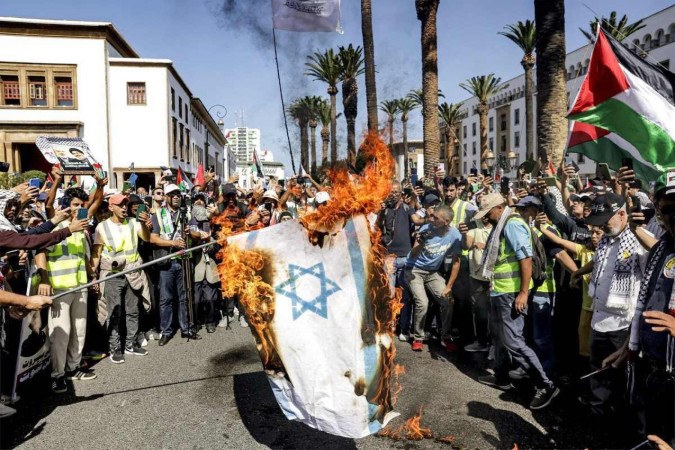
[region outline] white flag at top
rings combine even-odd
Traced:
[[[292,31],[327,32],[336,31],[342,33],[340,25],[340,0],[272,0],[273,12],[273,20],[274,28],[282,30]]]

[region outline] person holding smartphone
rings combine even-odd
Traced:
[[[63,393],[67,392],[66,378],[72,380],[89,380],[97,377],[93,370],[85,370],[80,367],[86,331],[87,309],[87,290],[73,291],[55,300],[49,319],[49,334],[52,364],[52,392]],[[95,273],[89,262],[88,253],[88,242],[84,232],[79,231],[73,233],[63,241],[37,253],[35,261],[41,281],[38,287],[38,295],[50,296],[69,291],[94,279]],[[70,212],[70,219],[59,223],[56,230],[68,227],[73,222],[88,223],[88,211],[83,208],[89,197],[81,188],[68,188],[64,195],[70,199],[69,205],[62,207]]]

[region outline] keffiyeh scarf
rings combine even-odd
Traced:
[[[617,238],[619,242],[617,257],[612,267],[611,261],[607,261],[610,249],[614,241],[611,237],[605,235],[598,246],[593,271],[590,279],[588,295],[593,298],[598,281],[608,275],[608,269],[611,270],[611,279],[608,297],[606,303],[607,307],[628,310],[633,307],[633,301],[639,293],[641,276],[637,253],[641,246],[641,245],[628,226]]]
[[[494,268],[499,254],[500,242],[500,237],[506,223],[513,212],[513,211],[510,207],[506,207],[497,225],[493,229],[491,234],[489,237],[481,262],[483,278],[487,280],[492,279],[494,272]]]
[[[4,216],[4,211],[9,201],[15,199],[20,195],[18,193],[8,190],[4,190],[0,189],[0,231],[16,231],[16,229],[12,223]]]

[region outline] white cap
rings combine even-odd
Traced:
[[[172,192],[176,191],[180,191],[180,189],[177,185],[173,184],[166,184],[164,187],[164,195],[167,195]]]
[[[268,190],[263,194],[262,199],[267,198],[272,199],[278,202],[279,200],[279,198],[277,194],[274,190]]]
[[[328,192],[324,191],[318,191],[314,197],[316,205],[317,204],[321,204],[326,202],[330,200],[331,198]]]

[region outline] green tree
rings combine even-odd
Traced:
[[[478,104],[477,108],[479,115],[480,141],[481,149],[481,168],[488,169],[486,159],[488,151],[487,125],[488,115],[488,102],[490,97],[498,93],[509,86],[505,85],[500,86],[501,78],[495,77],[493,73],[487,75],[474,76],[465,83],[459,85],[478,99]]]
[[[533,107],[534,89],[533,68],[535,64],[535,58],[534,54],[536,43],[536,31],[534,22],[530,20],[526,20],[525,22],[519,21],[515,24],[506,26],[504,31],[499,33],[513,42],[522,50],[524,54],[521,60],[521,65],[525,72],[525,109],[526,143],[526,160],[533,159],[534,143],[534,137],[533,118],[534,114]]]
[[[407,129],[407,125],[409,118],[409,113],[413,110],[417,108],[417,104],[411,99],[406,97],[397,100],[398,106],[399,111],[401,115],[402,131],[403,148],[404,158],[404,178],[407,178],[409,174],[408,155],[408,146]]]
[[[362,54],[362,49],[360,46],[354,47],[350,43],[348,47],[339,46],[338,57],[339,61],[340,77],[342,83],[343,109],[347,125],[347,157],[349,162],[354,164],[356,157],[355,128],[355,122],[358,111],[358,85],[356,77],[365,73],[364,60]]]
[[[300,160],[301,167],[308,171],[308,159],[309,137],[308,133],[309,129],[310,111],[308,106],[307,97],[303,97],[295,100],[290,104],[287,111],[290,117],[298,124],[300,131],[300,142],[301,156]]]
[[[310,133],[310,137],[311,163],[310,163],[312,174],[316,174],[316,169],[318,165],[317,160],[316,135],[316,129],[318,125],[318,121],[322,105],[325,101],[324,99],[318,96],[304,97],[309,118],[308,123]]]
[[[423,88],[417,88],[419,89],[414,89],[409,92],[406,97],[411,99],[415,103],[416,107],[423,108],[424,98]],[[445,97],[441,89],[438,89],[438,97],[444,99]]]
[[[324,53],[316,52],[312,55],[308,56],[308,61],[306,64],[307,70],[306,75],[312,76],[316,80],[324,82],[328,85],[327,92],[330,96],[331,118],[330,130],[331,148],[331,158],[332,162],[337,162],[337,140],[336,135],[337,115],[336,96],[338,92],[337,85],[340,79],[340,63],[338,57],[332,49],[327,49]]]
[[[399,105],[397,100],[386,100],[381,102],[380,106],[380,110],[387,114],[388,129],[389,139],[389,143],[390,151],[393,153],[394,132],[393,131],[395,119],[399,112]]]
[[[601,28],[618,40],[621,41],[632,34],[646,26],[642,19],[629,25],[627,16],[624,14],[621,19],[617,22],[617,15],[616,11],[612,11],[609,18],[601,17],[599,20],[597,17],[590,21],[589,26],[590,31],[585,30],[580,28],[580,30],[588,40],[592,43],[595,41],[595,37],[597,33],[597,27],[600,22]]]
[[[444,125],[444,135],[446,148],[445,152],[447,160],[448,175],[454,174],[457,168],[455,167],[454,150],[455,142],[457,139],[456,130],[461,121],[461,116],[460,109],[464,106],[463,102],[453,104],[445,102],[439,105],[439,117]]]

